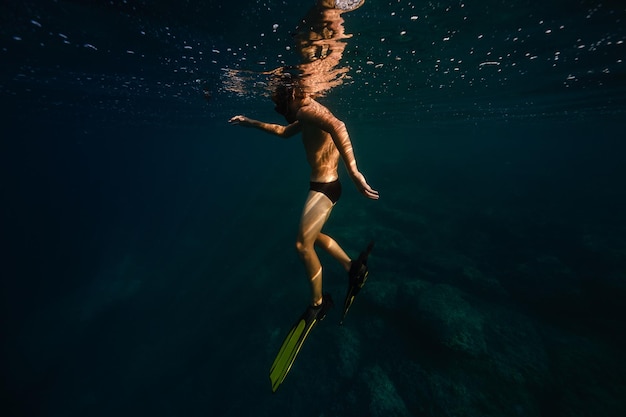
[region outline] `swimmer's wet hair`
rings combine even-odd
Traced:
[[[290,85],[280,84],[274,90],[272,94],[272,100],[275,104],[275,110],[280,114],[287,117],[289,110],[289,106],[293,100],[294,96],[294,87]]]
[[[286,118],[291,124],[296,120],[294,115],[290,114],[290,105],[296,97],[304,97],[305,95],[298,81],[298,75],[290,72],[291,71],[297,71],[297,69],[292,67],[282,67],[279,76],[275,78],[271,91],[271,98],[275,105],[275,110]]]
[[[292,85],[278,84],[272,93],[272,99],[275,103],[280,102],[288,102],[292,100],[292,98],[295,94],[295,89]]]

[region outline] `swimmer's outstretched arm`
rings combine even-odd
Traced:
[[[229,121],[230,124],[243,126],[246,127],[253,127],[268,133],[284,138],[288,138],[300,133],[301,129],[299,121],[298,121],[286,126],[267,123],[255,120],[242,115],[233,116]]]

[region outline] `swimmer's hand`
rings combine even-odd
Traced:
[[[352,179],[356,186],[359,191],[365,196],[371,199],[375,200],[379,199],[379,194],[377,190],[372,189],[365,179],[365,177],[358,171],[352,175],[351,174]]]
[[[242,115],[237,115],[229,119],[228,123],[234,125],[238,125],[246,127],[248,127],[252,126],[252,120]]]

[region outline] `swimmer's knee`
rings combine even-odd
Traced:
[[[305,253],[306,253],[306,246],[303,241],[299,240],[296,240],[296,251],[301,255]]]
[[[295,244],[296,250],[301,256],[305,256],[308,251],[313,250],[312,245],[307,244],[303,241],[298,239]]]

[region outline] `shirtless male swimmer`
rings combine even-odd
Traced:
[[[303,92],[298,86],[280,84],[272,94],[272,100],[276,105],[275,110],[286,118],[288,126],[261,122],[239,115],[230,118],[229,123],[246,127],[253,127],[280,137],[289,138],[301,132],[307,160],[311,167],[310,188],[302,214],[297,237],[296,248],[304,264],[311,286],[312,295],[311,306],[316,310],[322,307],[324,299],[322,291],[322,266],[314,248],[314,244],[325,250],[333,257],[338,260],[349,274],[366,275],[366,266],[362,265],[360,271],[351,271],[352,260],[336,242],[335,240],[321,231],[341,193],[341,186],[338,175],[338,164],[341,157],[351,178],[360,192],[365,196],[375,200],[379,198],[378,192],[371,188],[363,175],[358,169],[349,135],[344,123],[333,115],[330,110]]]

